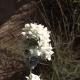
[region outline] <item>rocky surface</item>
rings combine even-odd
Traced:
[[[21,34],[22,29],[24,26],[24,24],[31,21],[30,19],[33,18],[33,13],[34,13],[36,8],[35,7],[33,3],[34,2],[29,2],[31,3],[28,3],[22,6],[17,10],[15,11],[14,9],[11,13],[15,12],[14,13],[14,15],[10,16],[10,17],[4,24],[0,26],[0,80],[24,80],[25,78],[26,73],[29,72],[26,68],[25,69],[26,65],[24,61],[24,59],[20,50]],[[2,19],[3,18],[5,17],[3,17],[0,19],[0,23]],[[8,13],[7,17],[9,15]],[[11,6],[13,6],[12,4]],[[1,11],[0,13],[1,15]],[[6,16],[6,13],[5,14]],[[4,23],[4,20],[3,21]]]

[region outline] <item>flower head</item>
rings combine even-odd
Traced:
[[[23,28],[23,32],[21,33],[27,42],[26,44],[24,43],[24,47],[26,45],[25,50],[26,49],[29,50],[32,57],[33,56],[37,56],[35,57],[40,56],[42,58],[44,58],[50,60],[51,60],[51,55],[55,52],[52,51],[52,47],[50,41],[51,41],[50,38],[50,31],[48,31],[47,27],[42,26],[44,25],[39,24],[39,25],[36,23],[32,23],[28,24],[25,24],[25,28]]]
[[[40,76],[36,75],[32,73],[31,73],[29,77],[26,76],[27,80],[40,80]]]

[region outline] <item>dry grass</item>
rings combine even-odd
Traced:
[[[55,52],[53,56],[52,67],[48,67],[54,69],[50,72],[54,73],[52,75],[52,79],[51,77],[48,79],[43,79],[46,80],[79,80],[80,78],[80,17],[79,10],[80,12],[79,6],[80,8],[79,3],[76,3],[71,0],[70,1],[66,0],[65,1],[57,0],[50,0],[52,1],[49,5],[51,5],[51,7],[48,12],[49,12],[51,13],[47,13],[48,5],[47,5],[45,1],[45,3],[41,0],[40,1],[40,5],[41,3],[42,8],[40,7],[36,4],[37,7],[41,14],[44,19],[45,25],[49,26],[48,27],[52,32],[51,36],[53,43],[52,41],[54,48],[54,50]],[[47,75],[46,73],[45,75],[47,76],[49,72],[49,71],[46,70]],[[57,8],[58,12],[58,16],[55,9]],[[56,3],[54,6],[54,2],[56,2]],[[58,6],[56,7],[55,5],[56,5]],[[56,16],[55,14],[56,12]]]
[[[80,10],[80,6],[78,2],[73,2],[73,0],[49,0],[51,1],[45,0],[41,0],[36,3],[34,2],[36,6],[39,9],[35,9],[38,11],[36,11],[38,15],[42,16],[41,22],[47,26],[51,31],[52,32],[51,37],[52,41],[52,45],[54,48],[54,52],[55,52],[53,56],[52,57],[52,61],[48,62],[49,61],[41,61],[40,64],[37,65],[33,71],[33,73],[40,75],[43,79],[44,80],[80,80],[80,16],[79,12]],[[4,75],[5,77],[4,79],[5,80],[25,80],[24,78],[27,73],[26,73],[28,69],[24,67],[27,65],[24,62],[24,60],[22,56],[18,56],[15,52],[15,55],[10,53],[12,52],[8,52],[6,51],[8,50],[3,49],[2,51],[0,48],[0,57],[1,63],[3,59],[4,62],[0,65],[0,76]],[[7,71],[6,73],[5,71],[1,73],[1,71],[4,67],[4,70],[8,70]],[[12,76],[9,75],[13,72],[16,72],[16,73],[11,74],[14,76]],[[7,79],[7,75],[11,77]],[[6,53],[3,56],[1,53],[2,53]],[[14,64],[16,61],[17,63],[15,64]],[[17,64],[18,62],[19,62],[21,63]],[[17,75],[15,78],[15,74]],[[1,67],[1,65],[2,65],[4,66]],[[6,74],[6,77],[5,75],[3,74]],[[6,64],[6,68],[5,66]],[[14,70],[13,68],[14,66]],[[37,5],[38,4],[40,5]],[[17,69],[17,72],[16,71]],[[10,74],[9,73],[10,71]]]

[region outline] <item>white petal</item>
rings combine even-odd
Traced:
[[[26,32],[24,32],[20,33],[24,36],[26,35]]]
[[[25,28],[30,26],[30,24],[25,24]]]
[[[29,77],[26,76],[25,78],[28,80],[29,80]]]

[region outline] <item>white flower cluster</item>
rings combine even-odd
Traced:
[[[52,47],[50,43],[51,39],[50,41],[50,31],[47,30],[47,27],[42,26],[44,25],[39,24],[39,25],[36,23],[31,23],[29,24],[25,24],[25,28],[23,28],[23,32],[21,33],[26,39],[28,41],[27,44],[24,44],[28,47],[26,47],[30,52],[31,56],[37,56],[35,57],[40,56],[42,58],[46,59],[51,60],[51,55],[55,52],[52,51]]]
[[[40,80],[40,76],[34,75],[36,74],[31,73],[29,77],[26,76],[27,80]]]

